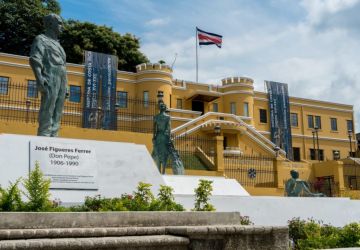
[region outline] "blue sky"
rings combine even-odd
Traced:
[[[255,89],[262,92],[264,80],[270,80],[288,83],[291,96],[295,96],[351,104],[355,106],[357,130],[359,127],[360,113],[358,109],[360,105],[360,14],[360,0],[199,0],[83,0],[60,0],[63,17],[92,22],[101,25],[111,26],[116,31],[122,34],[128,32],[140,37],[142,50],[153,63],[162,59],[171,65],[177,53],[177,59],[174,66],[174,78],[195,81],[195,27],[197,26],[204,30],[223,35],[223,46],[220,50],[215,46],[205,46],[199,49],[199,81],[212,84],[220,84],[222,78],[233,76],[246,76],[255,79]]]

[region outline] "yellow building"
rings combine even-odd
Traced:
[[[323,164],[317,161],[330,161],[348,157],[350,150],[355,151],[354,113],[352,105],[342,104],[294,97],[290,97],[291,126],[294,161],[288,161],[282,148],[278,153],[274,149],[276,145],[270,140],[270,123],[269,100],[267,93],[255,91],[253,79],[243,77],[227,77],[218,84],[205,84],[173,79],[170,66],[159,64],[142,64],[137,66],[136,73],[117,71],[117,130],[102,130],[96,120],[92,129],[82,128],[82,119],[84,84],[84,65],[68,64],[67,67],[70,98],[66,101],[60,136],[70,138],[132,142],[146,145],[151,153],[152,147],[152,116],[157,113],[157,98],[161,92],[164,103],[168,106],[172,124],[172,132],[179,150],[189,153],[188,158],[194,160],[186,166],[187,174],[220,175],[236,178],[253,194],[273,194],[282,195],[284,180],[289,178],[288,172],[292,167],[299,170],[301,178],[314,182],[321,177],[329,178],[335,183],[340,173],[326,170],[318,177],[312,163]],[[36,91],[35,78],[29,65],[29,57],[0,53],[0,133],[28,134],[35,135],[37,127],[37,114],[40,98]],[[196,157],[201,167],[194,170],[190,165],[194,163]],[[313,127],[318,127],[316,134]]]

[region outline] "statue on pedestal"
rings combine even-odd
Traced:
[[[152,138],[153,144],[153,149],[152,156],[155,162],[158,167],[161,174],[165,174],[165,170],[169,156],[172,160],[173,164],[172,165],[174,175],[180,175],[184,174],[184,168],[181,160],[178,153],[175,148],[171,139],[171,135],[170,116],[167,114],[165,112],[167,108],[163,102],[159,102],[160,113],[154,116],[154,121],[153,140]]]
[[[299,179],[299,175],[298,171],[294,170],[290,170],[290,174],[292,178],[287,181],[285,185],[285,191],[288,197],[324,197],[325,195],[321,193],[313,193],[310,191],[310,187],[309,185],[306,181]]]
[[[62,18],[55,14],[49,14],[43,18],[45,29],[45,33],[37,36],[34,40],[31,48],[30,57],[30,63],[36,79],[36,85],[41,94],[41,103],[38,120],[39,124],[37,136],[57,137],[60,126],[60,122],[67,90],[66,59],[66,55],[62,47],[58,41],[58,37],[63,28]]]

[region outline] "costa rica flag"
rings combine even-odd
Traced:
[[[198,39],[199,39],[199,45],[215,45],[219,48],[221,48],[222,44],[222,36],[220,35],[204,31],[196,27]]]

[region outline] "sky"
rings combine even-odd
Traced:
[[[215,46],[202,46],[199,50],[199,82],[214,84],[221,84],[221,79],[233,76],[245,76],[255,80],[255,90],[264,91],[264,80],[278,81],[289,85],[289,94],[293,96],[354,105],[356,130],[360,128],[360,0],[186,0],[59,0],[62,10],[62,17],[109,26],[121,34],[131,33],[140,38],[142,51],[153,63],[163,59],[170,65],[176,60],[173,67],[174,71],[173,75],[176,79],[196,81],[196,50],[195,27],[224,36],[221,50]]]

